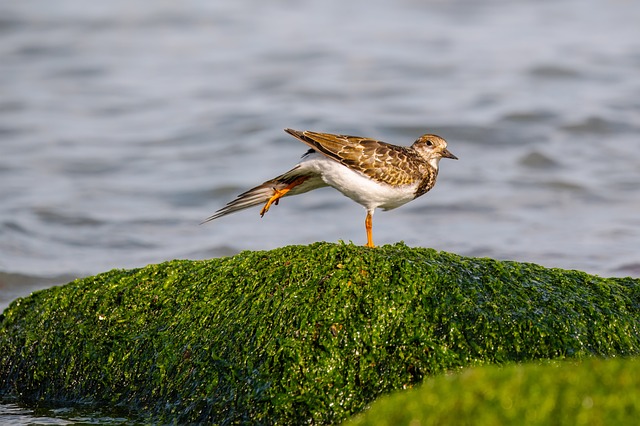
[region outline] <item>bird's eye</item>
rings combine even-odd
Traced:
[[[427,140],[426,145],[431,147],[432,145],[433,147],[433,144],[431,140]]]

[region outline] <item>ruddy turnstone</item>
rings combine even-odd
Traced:
[[[285,129],[285,131],[308,145],[310,149],[302,156],[302,160],[289,171],[241,194],[203,222],[207,222],[231,213],[254,206],[264,204],[260,212],[261,217],[283,197],[301,194],[322,187],[331,186],[364,207],[367,212],[365,222],[368,247],[375,247],[372,238],[372,217],[376,208],[392,210],[426,193],[435,185],[440,158],[458,159],[447,148],[447,142],[441,137],[431,134],[422,135],[409,147],[398,146],[367,138],[361,137]]]

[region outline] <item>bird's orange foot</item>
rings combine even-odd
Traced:
[[[279,189],[274,188],[274,193],[271,197],[266,203],[263,207],[260,212],[261,218],[268,211],[272,204],[278,205],[279,199],[286,195],[290,190],[299,185],[303,183],[308,178],[303,176],[304,177],[299,177],[292,182],[284,188],[279,190]]]
[[[279,199],[285,195],[289,190],[289,189],[284,188],[286,189],[280,190],[274,189],[274,194],[267,202],[263,207],[260,212],[260,216],[262,217],[269,209],[272,204],[278,205],[279,201]]]

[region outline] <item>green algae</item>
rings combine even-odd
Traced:
[[[308,246],[294,246],[263,252],[243,252],[233,257],[200,261],[177,260],[134,270],[115,270],[43,291],[14,302],[0,317],[0,392],[31,404],[40,401],[86,401],[132,408],[159,421],[235,423],[336,423],[359,411],[381,394],[412,386],[433,375],[468,366],[555,358],[632,355],[640,353],[640,288],[638,279],[605,279],[580,272],[543,268],[538,265],[462,257],[429,249],[410,248],[402,244],[371,249],[345,244],[318,243]]]
[[[508,365],[504,367],[488,366],[467,369],[453,375],[443,375],[428,379],[416,388],[386,396],[375,401],[368,410],[345,423],[345,426],[421,425],[526,425],[530,426],[563,425],[587,426],[624,425],[636,424],[640,415],[640,383],[637,379],[640,375],[640,358],[606,359],[592,358],[577,363],[567,361]]]

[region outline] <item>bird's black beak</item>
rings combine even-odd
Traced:
[[[447,149],[446,148],[441,151],[442,158],[448,158],[457,160],[458,158]]]

